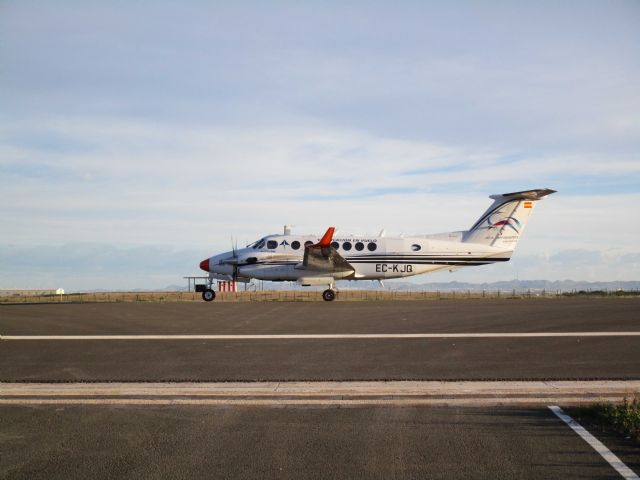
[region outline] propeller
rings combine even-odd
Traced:
[[[233,267],[232,272],[232,279],[235,283],[237,280],[239,275],[238,272],[238,266],[239,260],[237,252],[237,239],[235,242],[232,236],[231,238],[232,256],[219,261],[219,264],[224,265],[230,265]]]
[[[232,248],[233,270],[232,279],[234,283],[237,282],[238,276],[238,266],[237,245],[237,238],[234,243],[234,240],[232,236],[231,238]]]

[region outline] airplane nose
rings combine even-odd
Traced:
[[[206,259],[199,263],[200,269],[201,269],[207,272],[209,272],[209,259]]]

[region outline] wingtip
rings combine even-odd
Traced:
[[[323,247],[329,247],[331,243],[335,229],[335,227],[329,227],[324,235],[320,241],[317,245]]]

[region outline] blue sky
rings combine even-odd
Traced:
[[[640,124],[640,4],[636,1],[592,2],[91,2],[4,1],[0,7],[0,287],[63,287],[68,289],[162,287],[196,272],[199,260],[228,247],[231,235],[248,242],[292,223],[298,233],[319,233],[330,224],[346,232],[428,233],[468,228],[489,204],[488,194],[547,186],[560,191],[537,208],[512,263],[417,278],[421,281],[490,281],[512,279],[639,280]]]

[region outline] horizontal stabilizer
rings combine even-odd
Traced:
[[[557,192],[552,189],[546,188],[544,189],[538,189],[516,192],[493,195],[490,195],[489,198],[496,200],[539,200],[546,196]]]

